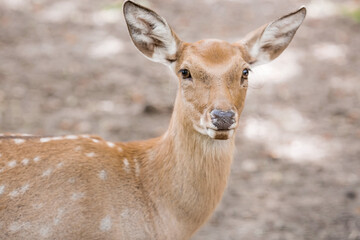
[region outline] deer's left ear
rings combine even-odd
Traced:
[[[302,7],[297,11],[284,16],[279,19],[256,30],[250,33],[240,42],[245,48],[247,52],[248,56],[247,60],[250,64],[254,66],[263,64],[269,62],[279,56],[286,48],[289,44],[293,38],[297,30],[302,23],[306,15],[306,8]]]

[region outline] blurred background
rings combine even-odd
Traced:
[[[256,68],[251,76],[246,106],[241,118],[240,128],[237,133],[237,149],[228,188],[221,203],[209,222],[194,236],[195,240],[228,239],[265,240],[360,240],[360,6],[360,0],[276,0],[177,0],[138,1],[153,9],[166,18],[182,40],[194,41],[206,38],[218,38],[230,41],[237,41],[248,32],[304,5],[308,6],[308,15],[289,47],[279,58],[270,64]],[[122,1],[70,0],[0,0],[0,132],[15,132],[39,135],[52,135],[92,133],[112,141],[125,141],[159,136],[167,129],[178,83],[166,67],[147,61],[132,45],[121,13]]]

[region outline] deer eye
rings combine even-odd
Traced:
[[[248,78],[249,73],[249,69],[245,68],[242,72],[242,77],[246,78],[247,76]]]
[[[181,69],[179,72],[181,75],[183,79],[191,79],[191,75],[189,71],[190,70],[185,69]]]

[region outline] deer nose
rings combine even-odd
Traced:
[[[215,125],[218,129],[219,130],[228,130],[230,126],[234,123],[235,123],[235,117],[234,119],[235,113],[232,111],[223,111],[216,109],[215,109],[210,112],[211,119],[214,126]]]

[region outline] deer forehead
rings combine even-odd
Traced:
[[[241,66],[246,65],[246,63],[242,56],[242,52],[240,48],[225,41],[213,39],[207,39],[192,43],[188,43],[184,44],[182,54],[179,62],[178,68],[191,68],[192,70],[205,72],[214,75],[221,75],[241,69]]]

